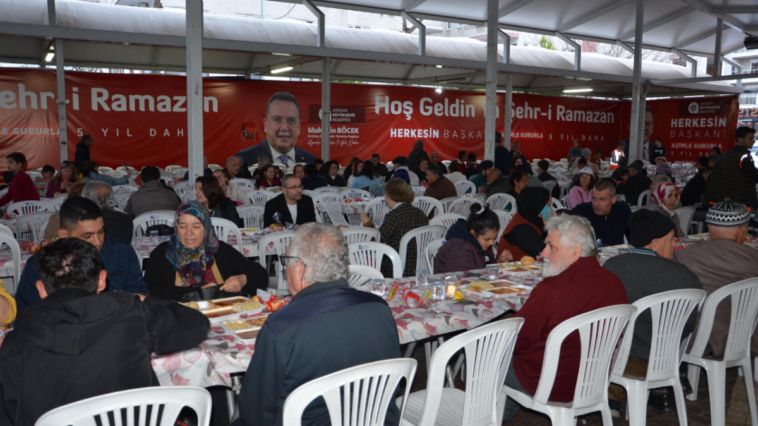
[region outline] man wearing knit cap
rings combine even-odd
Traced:
[[[630,234],[629,241],[634,247],[633,252],[612,257],[603,266],[620,278],[625,289],[630,304],[645,297],[667,291],[682,289],[702,289],[702,284],[696,275],[684,266],[670,260],[673,254],[675,245],[675,228],[671,219],[657,212],[643,209],[632,214],[629,223]],[[633,341],[625,373],[635,376],[645,377],[650,350],[652,329],[652,317],[648,310],[639,316],[635,324]],[[662,390],[650,393],[649,405],[662,411],[668,411],[675,406],[673,393],[669,387]],[[698,311],[694,311],[688,320],[684,330],[683,337],[689,336],[696,326]],[[616,401],[622,401],[624,393],[622,387],[612,386],[609,390],[609,399]]]
[[[758,250],[743,244],[746,238],[748,225],[751,216],[745,205],[733,202],[728,198],[713,206],[708,210],[705,221],[710,232],[710,240],[697,243],[676,252],[673,260],[686,266],[700,278],[704,289],[709,295],[723,286],[758,276]],[[705,355],[712,353],[714,358],[719,359],[723,357],[730,321],[730,308],[731,302],[727,299],[720,304],[717,310],[713,327]],[[756,352],[758,340],[754,334],[752,348]]]

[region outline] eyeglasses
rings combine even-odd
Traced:
[[[286,267],[290,266],[288,264],[292,261],[298,261],[304,265],[302,266],[307,266],[304,261],[300,258],[296,256],[280,256],[279,258],[282,265],[282,266]]]
[[[286,189],[294,190],[297,189],[302,189],[305,187],[302,184],[297,186],[283,187]]]

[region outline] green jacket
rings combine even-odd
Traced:
[[[470,181],[476,185],[477,192],[479,188],[483,186],[487,186],[486,181],[486,177],[481,173],[479,173],[474,176],[470,178]]]
[[[512,186],[507,178],[503,176],[501,176],[493,182],[490,186],[490,188],[487,193],[488,197],[494,194],[501,193],[507,193],[512,190]]]

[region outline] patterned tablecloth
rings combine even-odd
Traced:
[[[4,216],[0,218],[0,224],[7,226],[9,228],[15,233],[15,223],[17,218],[11,218]]]
[[[352,201],[348,203],[343,201],[339,203],[340,211],[341,209],[342,214],[351,215],[359,215],[365,212],[366,206],[370,203],[367,201]],[[317,204],[316,208],[318,212],[324,213],[325,211],[321,205],[322,204]]]
[[[255,342],[247,344],[237,339],[220,325],[221,321],[214,320],[208,337],[199,347],[180,353],[163,356],[154,356],[152,360],[153,366],[161,385],[184,385],[205,387],[215,385],[232,386],[231,374],[245,372],[255,349]],[[465,304],[453,301],[437,302],[427,307],[409,308],[402,302],[396,298],[388,302],[396,322],[401,344],[408,343],[461,330],[470,330],[491,320],[509,311],[517,311],[522,307],[526,299],[526,295],[490,296],[465,291],[464,294],[471,303]],[[512,274],[508,275],[501,269],[501,277],[526,286],[532,286],[539,281],[538,272]],[[480,276],[484,270],[456,273],[463,286],[474,280],[481,280]],[[414,282],[413,277],[399,280],[386,279],[388,283],[405,283]]]

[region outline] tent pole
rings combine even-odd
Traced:
[[[321,156],[323,161],[329,161],[330,157],[330,125],[331,117],[330,96],[331,58],[327,57],[322,59],[322,79],[321,83],[322,93],[322,114],[321,118],[322,124],[322,143]]]
[[[62,39],[56,39],[55,42],[56,69],[57,91],[58,118],[60,154],[61,162],[68,160],[67,131],[66,89],[65,82],[64,55],[64,43]]]
[[[633,77],[632,106],[630,126],[629,148],[630,162],[638,159],[642,159],[643,139],[642,128],[641,124],[644,124],[644,109],[640,110],[641,74],[641,61],[643,30],[644,6],[644,0],[636,0],[636,11],[635,30],[634,53]]]
[[[188,155],[189,177],[192,181],[203,174],[203,97],[202,76],[203,72],[202,63],[203,17],[203,0],[186,0],[186,62],[187,96],[188,142]]]
[[[497,69],[498,23],[498,0],[488,0],[487,25],[487,59],[486,82],[485,129],[485,142],[484,157],[485,159],[494,161],[495,136],[496,122],[496,101],[497,79],[498,76]]]

